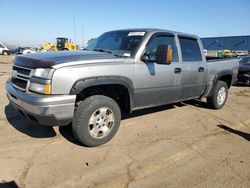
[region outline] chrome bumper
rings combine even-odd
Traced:
[[[13,87],[10,81],[7,81],[6,88],[7,96],[9,100],[11,105],[18,111],[27,118],[31,120],[36,121],[43,125],[65,125],[69,124],[72,120],[74,112],[75,103],[76,97],[75,95],[52,95],[50,96],[24,92],[18,90]]]

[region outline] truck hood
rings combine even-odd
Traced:
[[[250,64],[240,63],[239,68],[239,72],[243,72],[250,71]]]
[[[16,56],[14,60],[14,65],[30,68],[48,68],[55,67],[53,68],[67,66],[75,63],[80,64],[88,63],[95,62],[93,63],[111,62],[115,61],[116,62],[121,62],[125,59],[123,58],[119,58],[112,55],[112,54],[100,52],[90,51],[62,51],[58,52],[51,52],[37,53],[21,55]]]

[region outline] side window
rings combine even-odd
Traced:
[[[196,39],[187,38],[181,37],[179,37],[180,44],[181,48],[183,61],[200,61],[202,60],[200,48]]]
[[[4,46],[0,44],[0,48],[4,48]]]
[[[147,46],[147,51],[149,54],[149,61],[154,61],[156,60],[156,56],[155,56],[157,49],[158,46],[161,45],[171,45],[173,50],[173,60],[171,61],[178,61],[178,57],[176,44],[174,36],[160,35],[158,36],[156,36],[151,39],[150,40]]]

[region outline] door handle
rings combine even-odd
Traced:
[[[180,68],[175,68],[174,71],[175,74],[180,74],[182,71],[182,69]]]
[[[199,67],[198,70],[198,72],[204,72],[204,67]]]

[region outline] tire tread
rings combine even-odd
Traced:
[[[213,90],[211,96],[207,97],[207,104],[208,104],[210,108],[215,109],[221,109],[225,104],[227,100],[228,94],[228,87],[226,82],[222,81],[219,80],[216,84],[216,85]],[[223,104],[221,105],[220,106],[217,102],[217,94],[219,90],[222,86],[224,86],[226,90],[226,98]]]
[[[93,146],[97,146],[105,143],[109,141],[114,135],[118,129],[120,124],[120,120],[121,114],[120,109],[117,103],[112,99],[108,97],[101,95],[94,95],[89,97],[84,100],[79,102],[75,110],[72,125],[72,129],[73,133],[77,140],[81,142],[83,145],[92,147]],[[84,118],[88,117],[89,110],[92,106],[97,104],[101,101],[102,102],[106,100],[116,107],[115,108],[116,111],[113,113],[117,113],[117,115],[118,119],[114,120],[118,123],[116,129],[114,126],[113,130],[114,129],[110,134],[101,141],[100,140],[96,141],[86,139],[86,134],[90,134],[85,132],[87,131],[83,131],[84,122],[82,121],[89,121]]]

